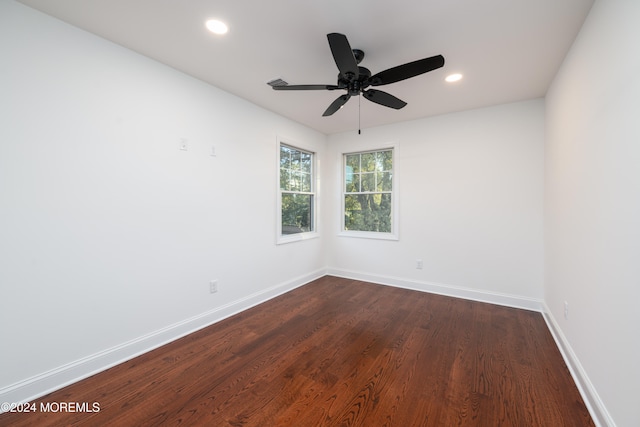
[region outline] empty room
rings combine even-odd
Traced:
[[[640,187],[640,3],[634,0],[342,1],[0,0],[0,426],[120,425],[307,426],[640,426],[640,379]]]

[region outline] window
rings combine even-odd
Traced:
[[[397,201],[394,196],[394,148],[380,150],[343,154],[343,194],[342,201],[343,211],[342,234],[355,236],[391,239],[397,239],[397,228],[395,218]]]
[[[314,153],[297,148],[280,142],[279,151],[279,172],[278,243],[284,243],[310,237],[316,231],[315,220],[316,205],[315,188],[315,174]]]

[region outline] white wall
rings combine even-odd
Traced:
[[[640,311],[637,306],[640,299],[640,59],[638,44],[640,37],[640,2],[628,0],[603,1],[597,0],[592,10],[547,95],[546,102],[545,249],[546,259],[545,300],[558,327],[584,370],[586,388],[592,387],[607,409],[599,408],[605,421],[620,426],[640,426],[639,386],[640,382]],[[564,319],[564,301],[569,302],[569,319]]]
[[[329,157],[335,159],[330,175],[324,177],[334,192],[329,200],[331,216],[326,235],[329,253],[328,265],[335,273],[349,275],[368,275],[370,279],[432,291],[495,301],[496,294],[541,300],[543,293],[543,174],[544,102],[542,99],[445,115],[371,129],[364,129],[359,136],[356,131],[329,136]],[[372,240],[337,236],[340,218],[340,153],[384,145],[389,142],[397,142],[400,148],[396,175],[400,180],[399,241]],[[416,269],[416,259],[423,259],[424,269]],[[460,288],[474,292],[463,293]]]
[[[275,246],[277,133],[315,148],[322,162],[327,137],[151,60],[12,1],[0,1],[0,311],[2,331],[0,358],[0,394],[42,379],[34,390],[68,380],[65,375],[49,382],[45,378],[78,363],[113,352],[96,365],[127,354],[127,346],[139,352],[153,340],[135,341],[162,331],[157,340],[172,336],[164,328],[176,327],[181,332],[215,318],[241,308],[324,272],[323,239]],[[219,293],[209,294],[208,281],[219,279]],[[178,150],[180,138],[188,139],[188,151]],[[216,146],[217,157],[209,156],[210,146]]]

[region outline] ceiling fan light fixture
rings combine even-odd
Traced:
[[[450,83],[456,82],[462,79],[463,77],[463,75],[459,73],[453,73],[455,74],[451,74],[446,77],[445,80],[446,81]]]
[[[206,24],[207,29],[215,34],[222,35],[227,33],[228,31],[228,26],[223,22],[219,20],[215,19],[209,19],[210,20],[207,20],[205,26]]]

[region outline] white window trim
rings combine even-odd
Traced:
[[[318,194],[319,182],[319,163],[317,151],[308,145],[291,140],[281,136],[276,137],[276,179],[277,197],[276,206],[276,243],[277,245],[312,239],[320,236],[318,229],[318,219],[320,208],[320,202]],[[299,233],[286,235],[282,235],[282,191],[280,187],[280,148],[281,144],[298,149],[313,153],[312,174],[312,193],[314,196],[313,231]]]
[[[384,240],[399,240],[399,169],[399,157],[400,147],[398,142],[390,142],[392,143],[360,145],[352,148],[348,151],[340,152],[338,156],[339,173],[338,186],[338,193],[340,198],[339,227],[338,236]],[[392,149],[393,157],[392,205],[392,229],[391,233],[347,230],[344,229],[344,212],[345,208],[344,203],[344,188],[345,178],[344,156],[347,154],[358,153],[370,151],[382,151],[382,150]]]

